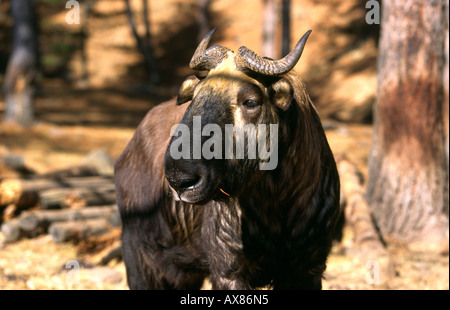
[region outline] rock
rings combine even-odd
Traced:
[[[21,155],[19,155],[11,153],[6,153],[8,154],[1,155],[0,158],[0,162],[7,167],[17,172],[22,175],[27,176],[34,174],[36,174],[34,170],[27,166],[25,158]]]
[[[108,154],[106,150],[102,149],[96,150],[91,152],[83,159],[82,164],[83,165],[95,168],[100,175],[109,176],[114,176],[114,159]]]
[[[93,267],[95,268],[85,270],[89,273],[88,274],[87,279],[91,282],[97,284],[102,284],[106,283],[113,284],[117,284],[121,282],[122,280],[122,276],[120,272],[112,268],[108,267]]]
[[[20,227],[19,222],[17,219],[13,219],[5,223],[4,222],[1,226],[1,231],[3,236],[4,242],[8,243],[10,242],[14,242],[18,240],[22,237],[22,233]]]

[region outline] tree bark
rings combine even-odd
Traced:
[[[11,121],[26,127],[32,125],[34,114],[34,108],[35,80],[38,64],[38,57],[37,26],[35,10],[35,4],[33,0],[15,0],[11,2],[11,8],[13,19],[13,49],[8,64],[3,87],[5,102],[5,112],[4,121]]]
[[[393,0],[383,2],[382,11],[380,46],[378,65],[378,80],[377,101],[374,111],[375,118],[373,142],[369,163],[369,177],[367,189],[367,196],[374,218],[383,237],[389,240],[394,240],[409,244],[429,245],[445,243],[448,238],[448,171],[446,166],[444,120],[444,94],[443,73],[445,60],[444,49],[446,22],[445,18],[446,4],[441,1]]]

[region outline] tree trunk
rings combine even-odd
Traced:
[[[11,2],[11,8],[13,19],[13,47],[12,54],[9,60],[5,77],[3,88],[5,100],[5,113],[4,120],[15,122],[23,126],[31,126],[34,114],[34,98],[35,88],[34,83],[38,65],[37,31],[37,27],[35,11],[35,4],[33,0],[15,0]]]
[[[129,24],[131,28],[133,35],[136,40],[138,48],[143,55],[148,79],[151,84],[159,84],[159,74],[158,74],[156,62],[150,40],[150,28],[149,15],[148,0],[143,0],[143,18],[145,26],[145,35],[143,40],[137,31],[137,29],[134,20],[132,8],[129,0],[125,0],[126,8],[128,19]]]
[[[276,5],[274,0],[264,0],[264,7],[263,30],[263,36],[262,55],[271,58],[275,58],[275,36],[276,14]]]
[[[445,58],[443,74],[444,94],[444,111],[443,115],[444,119],[444,129],[446,137],[445,138],[445,144],[447,164],[447,171],[449,168],[449,0],[445,0],[445,9],[444,13],[445,15],[444,20],[446,25],[445,30],[445,52],[444,54]],[[448,207],[447,212],[448,214]]]
[[[291,30],[291,20],[290,16],[291,6],[291,0],[283,0],[282,3],[282,47],[281,56],[283,57],[287,55],[290,51],[291,49],[290,44],[291,44],[290,40]]]
[[[441,1],[393,0],[383,2],[378,70],[378,84],[377,103],[374,110],[375,118],[373,143],[369,163],[369,177],[367,189],[367,197],[375,220],[383,237],[389,241],[394,240],[413,245],[436,245],[445,244],[448,239],[448,173],[446,165],[444,121],[444,96],[443,73],[445,60],[444,49],[446,21],[445,17],[446,5]]]
[[[198,33],[197,41],[200,42],[203,38],[211,29],[210,30],[211,27],[209,21],[209,12],[210,0],[198,0],[198,9],[197,18],[199,30]]]
[[[80,27],[80,42],[81,64],[81,70],[80,85],[82,88],[86,88],[88,86],[89,82],[88,59],[86,46],[86,42],[88,38],[88,18],[91,5],[91,0],[84,0],[82,8],[82,21]]]

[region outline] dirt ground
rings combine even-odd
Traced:
[[[123,1],[98,1],[89,22],[89,39],[86,44],[89,76],[88,87],[79,84],[81,55],[78,49],[64,65],[68,72],[66,78],[45,78],[37,94],[36,109],[37,124],[27,131],[8,124],[0,124],[0,157],[12,153],[23,158],[26,165],[38,174],[78,165],[89,152],[104,148],[114,159],[122,152],[139,122],[151,107],[175,94],[182,79],[190,74],[187,65],[196,45],[196,38],[198,27],[195,22],[194,0],[151,1],[151,15],[153,41],[162,74],[163,86],[158,88],[141,87],[143,71],[124,13]],[[373,101],[376,87],[375,65],[376,47],[369,33],[373,28],[359,28],[363,6],[355,5],[361,1],[296,1],[293,10],[293,28],[298,37],[311,27],[314,31],[298,70],[304,77],[323,120],[330,144],[336,156],[345,155],[359,170],[363,176],[367,176],[367,160],[370,149],[372,127],[368,124],[339,122],[330,118],[343,120],[354,117],[367,121],[367,109]],[[96,253],[81,253],[78,245],[69,243],[55,244],[47,235],[10,244],[4,243],[0,232],[0,289],[127,289],[124,264],[120,261],[112,261],[108,266],[122,276],[114,281],[101,281],[91,275],[95,265]],[[410,251],[400,246],[390,245],[388,249],[390,261],[388,272],[384,267],[384,262],[360,257],[352,241],[351,231],[347,229],[342,243],[335,246],[330,256],[323,286],[328,290],[365,289],[449,289],[449,255]],[[214,0],[211,7],[212,25],[219,27],[214,40],[235,49],[244,44],[255,50],[259,49],[261,34],[261,14],[247,14],[260,11],[262,1]],[[65,11],[56,12],[47,18],[43,31],[58,24],[62,32],[76,32],[77,28],[64,25]],[[78,283],[72,282],[73,271],[65,267],[67,263],[76,260],[81,266]],[[16,173],[0,164],[0,177],[14,177]],[[359,35],[349,28],[367,32],[367,40],[359,41],[354,39]],[[333,36],[337,31],[346,32],[348,36]],[[0,119],[4,107],[0,95]],[[140,1],[131,1],[137,11]],[[47,55],[52,51],[44,49],[43,54]],[[55,61],[47,57],[43,62]]]

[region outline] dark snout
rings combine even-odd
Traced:
[[[207,167],[202,160],[186,159],[173,159],[170,153],[170,148],[167,149],[165,156],[164,166],[166,178],[170,186],[177,193],[179,199],[188,203],[201,203],[206,202],[214,198],[218,191],[218,182],[214,170]]]
[[[212,137],[203,134],[203,130],[207,124],[214,124],[223,129],[225,124],[233,124],[233,116],[231,112],[227,110],[229,105],[227,103],[230,99],[224,96],[211,96],[212,91],[204,91],[205,96],[197,95],[197,98],[193,98],[182,119],[178,125],[176,133],[172,137],[165,154],[164,165],[166,179],[171,187],[177,194],[179,199],[188,203],[203,203],[218,198],[224,199],[221,189],[222,179],[224,179],[224,160],[216,157],[212,158],[203,156],[203,144]],[[224,139],[222,137],[222,151],[224,148],[223,143]],[[174,157],[171,152],[177,153]]]

